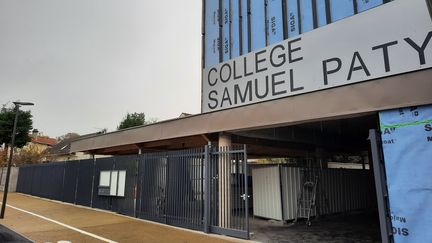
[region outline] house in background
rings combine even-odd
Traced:
[[[48,136],[42,136],[37,129],[35,129],[31,132],[33,133],[29,136],[31,137],[31,141],[21,149],[30,149],[35,150],[35,152],[41,153],[57,144],[58,143],[57,139],[53,138],[51,138]]]
[[[66,135],[64,139],[48,149],[47,150],[47,154],[46,159],[47,161],[56,162],[72,160],[80,160],[89,159],[93,158],[93,155],[89,153],[79,152],[70,152],[71,143],[76,140],[84,138],[98,134],[101,132],[96,133],[88,134],[81,136],[75,133],[70,133]],[[102,157],[109,157],[111,156],[99,155],[98,154],[97,158]]]
[[[58,143],[58,140],[54,138],[40,134],[38,130],[35,129],[29,134],[30,140],[26,145],[21,148],[15,148],[13,163],[14,166],[25,164],[40,163],[46,161],[47,150],[54,146],[54,145]],[[5,165],[9,156],[10,152],[10,146],[6,152],[3,144],[3,147],[0,147],[0,161],[1,165]]]

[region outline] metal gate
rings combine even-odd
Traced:
[[[183,227],[200,230],[204,227],[204,231],[247,239],[249,238],[249,227],[248,223],[249,207],[248,180],[246,146],[217,147],[207,146],[203,148],[166,152],[141,154],[139,164],[139,173],[137,212],[137,217]]]
[[[205,214],[208,227],[206,231],[240,238],[249,239],[249,203],[250,197],[248,194],[248,179],[247,154],[245,145],[222,147],[213,147],[209,148],[206,172],[209,180],[206,183],[208,194],[206,198],[207,203],[206,207],[209,211]]]
[[[203,188],[204,152],[203,148],[194,149],[155,153],[141,154],[139,164],[139,190],[137,212],[138,217],[172,225],[194,229],[201,230],[203,223],[203,216],[204,194]]]

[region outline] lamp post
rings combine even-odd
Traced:
[[[13,102],[15,106],[14,108],[15,114],[14,124],[13,129],[11,140],[11,149],[10,156],[8,161],[6,178],[3,196],[2,205],[0,214],[0,218],[3,219],[5,211],[7,198],[9,183],[11,166],[11,162],[12,162],[15,143],[15,140],[17,125],[19,113],[19,107],[22,106],[31,106],[35,104],[28,102],[20,102],[16,101],[18,102]]]

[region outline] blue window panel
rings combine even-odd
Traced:
[[[326,1],[324,0],[316,0],[316,4],[317,18],[317,23],[318,27],[323,27],[321,26],[327,25],[326,7]]]
[[[357,0],[357,6],[358,12],[361,12],[369,9],[383,4],[383,0]]]
[[[240,17],[239,10],[239,0],[232,0],[231,3],[231,26],[232,30],[231,35],[231,44],[232,42],[231,51],[231,58],[236,58],[234,57],[240,56],[240,24],[240,20],[239,15]]]
[[[248,19],[248,0],[241,0],[241,5],[242,25],[242,54],[245,54],[249,52],[249,38]]]
[[[300,34],[299,27],[298,7],[298,3],[297,0],[287,0],[286,6],[287,10],[286,9],[287,15],[288,37],[290,38],[296,36]]]
[[[347,17],[354,15],[354,5],[353,0],[330,0],[330,8],[331,22],[334,22]]]
[[[268,42],[269,44],[273,44],[282,41],[284,37],[283,34],[283,17],[282,4],[282,0],[268,0],[267,10],[268,22],[267,20],[268,27],[267,25],[268,35]]]
[[[226,61],[230,59],[231,53],[230,29],[230,0],[222,0],[222,55],[223,61]]]
[[[300,2],[301,24],[301,32],[304,33],[310,31],[314,29],[313,16],[312,0],[303,0],[301,1]]]
[[[265,0],[251,0],[250,3],[250,9],[251,13],[250,17],[251,27],[251,49],[252,51],[263,48],[266,46],[266,42],[265,21]]]
[[[205,58],[205,69],[219,63],[219,25],[218,16],[219,6],[219,2],[215,0],[206,0],[205,3],[205,14],[206,12],[205,21],[205,54],[204,52]]]

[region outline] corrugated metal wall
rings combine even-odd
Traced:
[[[372,175],[370,170],[359,170],[337,169],[328,169],[323,171],[321,179],[321,188],[325,191],[318,199],[320,204],[322,205],[323,214],[336,213],[344,212],[373,207],[376,202],[376,198],[373,183]],[[328,202],[328,207],[325,206],[325,200],[324,196],[327,196]]]
[[[253,195],[254,215],[262,217],[275,219],[282,220],[282,213],[280,179],[280,171],[278,166],[274,166],[268,167],[255,168],[252,170],[253,186]]]
[[[295,219],[297,211],[297,202],[301,188],[302,188],[301,181],[301,174],[299,168],[289,167],[282,167],[281,170],[282,189],[282,193],[284,220]]]
[[[281,220],[283,210],[283,220],[292,220],[296,218],[297,210],[297,201],[300,195],[302,188],[302,168],[295,167],[277,166],[263,167],[253,168],[253,187],[254,209],[254,215],[272,219]],[[330,169],[324,169],[315,171],[320,174],[320,180],[318,184],[317,202],[320,215],[338,213],[371,208],[376,204],[373,176],[370,170]],[[315,210],[311,215],[316,215]],[[280,204],[282,196],[282,208]],[[280,176],[278,172],[280,168]]]

